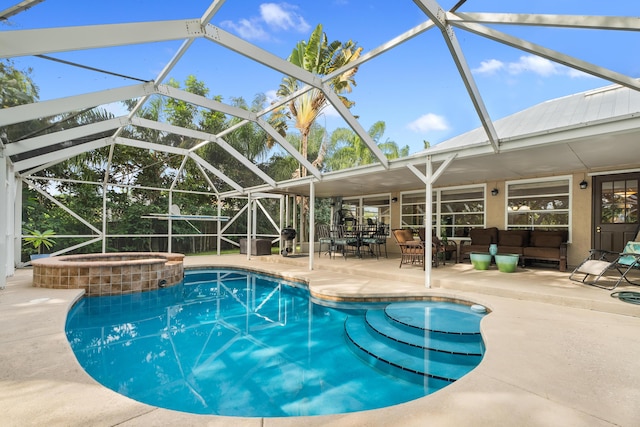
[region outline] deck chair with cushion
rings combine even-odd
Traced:
[[[385,224],[381,224],[377,226],[373,225],[369,232],[364,234],[362,238],[363,244],[368,246],[372,254],[378,259],[381,255],[381,248],[384,247],[385,258],[387,258],[387,250],[386,245],[388,234],[389,227]]]
[[[355,254],[359,252],[358,244],[358,239],[353,233],[352,227],[343,225],[338,225],[333,233],[333,244],[335,248],[340,250],[345,260],[349,252]]]
[[[425,247],[424,242],[414,239],[412,230],[407,228],[403,229],[397,229],[391,230],[401,253],[400,269],[404,263],[404,265],[422,265],[423,269],[425,265]],[[432,244],[431,257],[433,265],[437,268],[437,251],[435,245]]]
[[[623,280],[632,285],[636,285],[640,286],[639,282],[632,281],[628,276],[634,269],[640,269],[640,242],[628,242],[622,253],[618,253],[596,249],[591,250],[588,257],[580,263],[570,275],[570,279],[575,281],[609,290],[615,289]],[[616,272],[615,276],[610,273]]]
[[[446,263],[446,259],[453,259],[453,263],[457,262],[458,247],[456,242],[447,240],[446,242],[440,239],[437,235],[435,229],[432,229],[432,243],[436,248],[436,252],[441,255],[438,255],[439,260],[442,260],[444,266]],[[418,231],[419,237],[421,241],[425,241],[425,235],[426,231],[425,228],[419,228]]]
[[[324,252],[329,254],[330,258],[332,257],[332,254],[335,254],[334,239],[329,225],[325,224],[318,224],[316,230],[316,235],[318,238],[319,243],[318,247],[318,251],[319,257],[322,252],[323,245],[327,245],[327,250]]]

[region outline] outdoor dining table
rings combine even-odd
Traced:
[[[375,254],[369,245],[364,242],[364,239],[375,236],[378,228],[374,225],[352,225],[344,228],[344,236],[348,239],[354,239],[353,244],[350,244],[350,246],[354,246],[356,249],[355,253],[357,257],[362,258],[363,254],[361,249],[364,245],[368,247],[370,255],[375,256]]]

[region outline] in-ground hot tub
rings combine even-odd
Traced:
[[[160,287],[176,285],[184,278],[183,254],[173,253],[133,252],[125,253],[105,253],[70,255],[38,259],[32,261],[33,269],[33,285],[37,287],[67,289],[84,289],[88,296],[116,295],[153,290]]]

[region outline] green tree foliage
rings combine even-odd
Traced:
[[[38,88],[32,80],[30,76],[32,70],[21,71],[16,69],[12,61],[4,59],[0,61],[0,108],[7,108],[34,102],[39,99],[38,92]]]
[[[4,59],[0,61],[0,108],[7,108],[39,101],[39,93],[38,88],[30,76],[32,69],[22,70],[17,69],[12,61]],[[30,134],[42,126],[39,121],[29,121],[27,122],[19,123],[0,129],[0,133],[3,139],[3,143],[7,143],[19,140]]]
[[[346,128],[338,128],[331,133],[330,144],[327,165],[327,170],[338,170],[350,167],[359,166],[373,163],[378,161],[363,141],[353,130]],[[369,130],[368,133],[376,144],[389,160],[407,156],[409,153],[409,146],[399,147],[394,141],[387,139],[383,141],[383,136],[386,129],[386,124],[382,121],[378,121],[373,124]]]

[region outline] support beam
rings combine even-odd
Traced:
[[[104,147],[113,144],[114,141],[110,138],[101,138],[96,140],[85,143],[68,148],[58,150],[15,162],[14,166],[17,171],[23,171],[35,168],[41,170],[85,152]],[[35,172],[29,171],[30,174]]]
[[[179,20],[130,23],[36,29],[28,30],[6,31],[0,32],[0,58],[8,58],[62,52],[128,45],[151,43],[200,37],[204,36],[199,18],[194,20]]]
[[[132,118],[131,124],[146,128],[185,136],[206,141],[211,141],[217,144],[230,154],[252,172],[259,177],[265,182],[273,187],[276,187],[276,182],[253,163],[225,141],[212,134],[196,130],[183,128],[169,124],[163,123],[141,118]],[[197,144],[198,147],[204,144]]]
[[[617,84],[636,90],[640,90],[640,82],[628,76],[596,65],[573,57],[525,40],[512,36],[479,24],[459,22],[452,22],[453,25],[470,32],[509,46],[575,69]]]
[[[322,80],[317,76],[281,58],[221,29],[210,24],[204,27],[205,32],[204,37],[241,55],[251,59],[270,68],[299,80],[311,86],[321,89],[322,85]]]
[[[89,222],[73,211],[57,199],[41,188],[32,181],[23,177],[23,181],[36,191],[52,202],[54,204],[59,207],[77,220],[86,226],[98,235],[102,235],[102,232]]]
[[[425,232],[425,288],[431,288],[432,282],[432,242],[433,244],[432,233],[433,194],[432,187],[432,157],[427,155],[426,162],[425,211],[425,218],[424,222]],[[436,252],[436,258],[438,255]]]
[[[251,223],[253,209],[251,208],[252,204],[252,197],[250,191],[247,195],[247,221],[246,226],[247,230],[246,241],[246,256],[247,260],[251,260],[251,230],[252,232]]]
[[[90,124],[31,138],[11,143],[6,146],[5,153],[6,156],[11,156],[23,154],[27,152],[52,146],[58,144],[106,132],[128,124],[128,119],[124,116],[121,117]]]
[[[309,250],[309,270],[314,270],[314,259],[315,249],[314,250],[315,239],[315,184],[313,180],[309,184],[309,240],[308,244]]]
[[[0,11],[0,21],[4,21],[11,17],[16,15],[44,1],[45,0],[24,0],[19,3],[4,10]]]
[[[490,143],[495,153],[499,152],[499,142],[497,133],[476,84],[470,69],[467,63],[452,26],[447,22],[447,14],[439,5],[435,0],[413,0],[416,4],[435,24],[441,31],[444,40],[449,50],[460,75],[476,111]]]
[[[0,126],[4,126],[31,120],[35,120],[44,117],[53,116],[69,112],[140,97],[156,93],[153,83],[144,83],[135,85],[100,91],[74,96],[55,99],[17,106],[0,110]]]
[[[610,30],[640,31],[640,18],[636,17],[616,16],[565,15],[543,14],[522,14],[500,13],[456,13],[455,17],[449,17],[450,24],[455,25],[454,20],[459,20],[466,23],[491,24],[499,24],[525,26],[536,26],[591,29]]]
[[[165,96],[180,100],[188,103],[206,108],[219,112],[255,122],[257,118],[256,113],[237,107],[232,106],[221,102],[166,85],[158,85],[156,93]]]
[[[11,258],[9,248],[9,240],[12,235],[10,232],[11,228],[9,222],[9,209],[14,208],[9,198],[7,173],[8,171],[8,159],[3,154],[4,149],[0,147],[0,200],[4,201],[0,209],[0,254],[4,255],[0,261],[0,289],[5,289],[9,269],[8,265]]]
[[[209,171],[240,193],[245,193],[242,187],[234,181],[219,170],[207,162],[195,153],[190,153],[189,156],[207,170]]]

